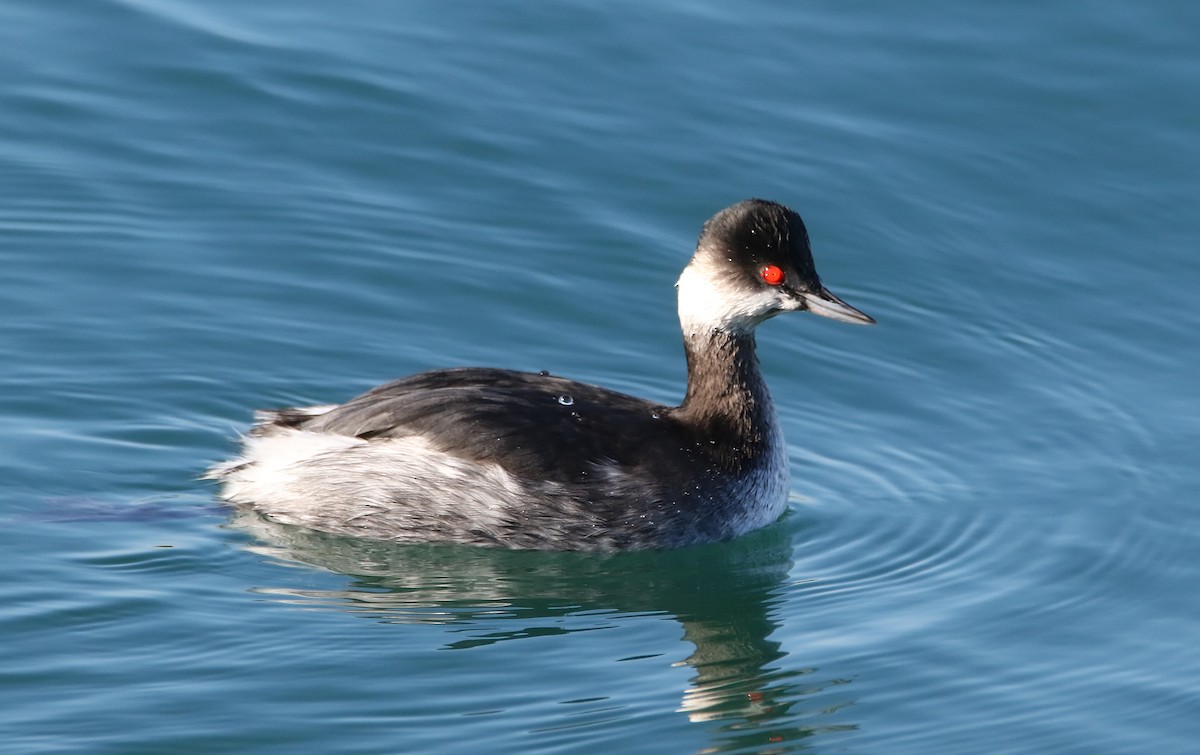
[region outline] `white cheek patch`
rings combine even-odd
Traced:
[[[737,285],[728,282],[728,276],[715,269],[713,263],[698,255],[683,271],[677,284],[679,318],[685,335],[692,335],[717,329],[738,333],[748,333],[763,320],[786,308],[785,298],[780,290]]]

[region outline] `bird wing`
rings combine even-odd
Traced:
[[[511,473],[530,479],[541,479],[569,484],[580,483],[599,466],[615,466],[628,475],[641,475],[661,483],[668,470],[694,468],[696,460],[670,409],[626,394],[547,375],[475,368],[426,372],[382,385],[324,413],[309,417],[293,415],[288,425],[306,430],[354,436],[371,440],[421,435],[442,451],[465,459],[498,464]]]

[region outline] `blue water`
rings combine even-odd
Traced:
[[[509,4],[3,0],[0,4],[0,411],[0,736],[6,752],[872,752],[1189,753],[1200,737],[1200,314],[1197,307],[1200,167],[1200,6],[1186,2],[910,3],[892,6],[705,2]],[[805,215],[824,282],[880,324],[858,329],[807,316],[776,318],[759,332],[760,353],[791,447],[793,503],[783,522],[732,543],[663,553],[596,555],[361,543],[235,518],[196,475],[230,453],[256,407],[339,401],[383,380],[433,367],[476,364],[549,371],[665,401],[680,399],[684,372],[671,287],[708,215],[748,195],[781,200]]]

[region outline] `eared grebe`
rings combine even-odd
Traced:
[[[482,368],[436,370],[382,385],[344,404],[261,411],[239,457],[212,468],[206,476],[223,482],[221,496],[273,520],[338,534],[402,542],[452,542],[524,548],[603,551],[671,547],[725,540],[774,522],[785,509],[789,474],[786,448],[755,352],[754,327],[777,313],[805,310],[844,322],[869,324],[875,321],[826,290],[816,272],[801,216],[779,204],[754,198],[720,211],[704,225],[693,257],[678,279],[678,305],[688,369],[687,391],[681,406],[671,407],[555,376]]]

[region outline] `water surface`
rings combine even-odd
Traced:
[[[0,591],[2,737],[12,751],[495,752],[1189,752],[1200,735],[1200,574],[1197,260],[1198,11],[1189,3],[1051,2],[1025,8],[927,1],[895,8],[696,4],[507,4],[248,3],[139,0],[60,3],[0,2],[0,548],[9,577]],[[434,367],[477,364],[550,371],[664,401],[680,399],[684,371],[671,287],[708,215],[749,195],[784,201],[805,215],[824,282],[880,321],[872,330],[801,316],[774,319],[759,332],[760,353],[791,446],[793,505],[780,524],[731,543],[666,553],[599,555],[357,543],[233,516],[196,475],[231,452],[254,407],[340,401],[383,380]]]

